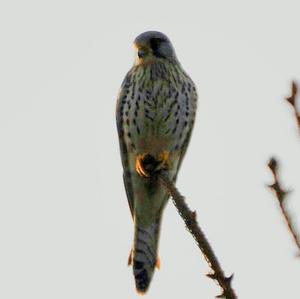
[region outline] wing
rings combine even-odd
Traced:
[[[189,145],[194,126],[195,118],[197,107],[197,103],[198,97],[195,85],[188,75],[186,74],[185,74],[188,79],[189,83],[189,87],[188,89],[184,95],[186,99],[188,99],[187,104],[188,102],[189,109],[188,128],[189,128],[187,132],[183,143],[181,149],[176,176],[177,177],[178,172],[180,168],[188,146]]]
[[[121,87],[117,101],[116,116],[116,120],[119,139],[119,144],[121,157],[123,168],[123,179],[125,187],[128,202],[132,217],[133,215],[133,206],[134,208],[133,199],[133,191],[131,179],[131,174],[129,166],[129,155],[127,146],[125,142],[124,136],[123,123],[123,112],[124,106],[127,100],[128,90],[130,82],[131,72],[129,71],[124,80]]]

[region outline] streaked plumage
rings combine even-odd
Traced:
[[[182,68],[178,61],[171,43],[165,35],[154,31],[150,31],[139,35],[134,42],[138,53],[135,64],[127,74],[122,84],[118,98],[116,115],[121,155],[124,172],[123,177],[128,200],[135,227],[134,242],[132,253],[132,261],[137,291],[143,293],[148,289],[157,261],[157,251],[162,213],[169,197],[165,190],[154,176],[147,178],[141,176],[136,169],[137,159],[146,154],[150,155],[156,159],[161,160],[167,164],[167,169],[170,179],[175,181],[182,160],[189,142],[195,118],[197,95],[195,85]]]

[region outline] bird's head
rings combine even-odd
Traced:
[[[170,41],[167,36],[162,33],[155,31],[148,31],[143,33],[136,37],[134,44],[137,50],[136,64],[141,65],[146,65],[154,62],[158,59],[165,59],[171,61],[175,61],[177,60],[176,56],[175,51]]]

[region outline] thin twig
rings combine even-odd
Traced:
[[[286,100],[292,107],[295,117],[298,126],[299,132],[300,130],[300,112],[297,107],[297,97],[298,89],[297,85],[295,81],[292,82],[291,90],[291,94],[290,96],[286,98]]]
[[[287,196],[290,192],[286,190],[285,191],[281,184],[278,177],[278,163],[277,161],[274,157],[269,160],[268,166],[270,169],[272,173],[274,180],[273,184],[269,185],[269,188],[275,193],[276,197],[278,200],[281,212],[285,220],[288,227],[288,229],[300,253],[300,240],[292,224],[291,216],[289,214],[286,208],[286,200]]]
[[[159,178],[161,182],[168,191],[172,197],[174,204],[178,211],[180,215],[183,219],[187,228],[194,238],[198,246],[202,252],[207,262],[213,271],[214,272],[206,275],[210,278],[216,280],[222,289],[222,294],[215,298],[219,298],[236,299],[237,297],[231,285],[233,275],[226,277],[222,268],[216,256],[205,235],[201,229],[196,219],[196,212],[191,211],[187,205],[183,196],[179,192],[173,183],[171,182],[166,174],[162,172],[159,173]]]

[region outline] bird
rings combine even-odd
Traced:
[[[176,182],[177,175],[190,140],[194,125],[197,106],[197,92],[195,84],[182,67],[176,55],[175,50],[169,38],[163,33],[156,31],[148,31],[138,35],[134,41],[134,45],[136,54],[134,64],[125,76],[117,98],[116,118],[123,172],[123,179],[128,202],[134,224],[134,231],[133,246],[128,259],[128,264],[133,266],[133,271],[136,289],[139,294],[143,294],[147,292],[156,267],[159,268],[158,248],[161,222],[163,211],[169,198],[169,194],[159,180],[157,175],[160,171],[164,171],[170,181]]]

